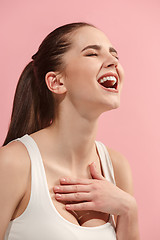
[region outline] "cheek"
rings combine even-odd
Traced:
[[[75,86],[78,87],[85,87],[92,84],[93,81],[93,84],[97,76],[98,72],[98,68],[97,64],[94,64],[92,60],[92,63],[88,61],[82,60],[79,62],[80,61],[75,61],[69,64],[69,65],[66,70],[66,87],[70,89],[71,88]]]

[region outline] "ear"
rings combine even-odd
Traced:
[[[48,89],[53,92],[57,94],[62,94],[66,92],[67,90],[65,86],[64,87],[63,77],[59,75],[54,72],[48,72],[45,77],[45,79]]]

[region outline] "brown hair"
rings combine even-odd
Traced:
[[[2,146],[8,144],[9,142],[26,134],[30,134],[46,127],[50,125],[53,121],[55,117],[55,101],[52,93],[48,88],[45,82],[45,76],[47,72],[52,71],[63,71],[64,64],[63,63],[63,56],[70,48],[72,42],[70,37],[73,32],[83,26],[87,26],[96,27],[91,24],[83,22],[77,22],[64,25],[57,28],[53,31],[44,39],[39,48],[36,54],[32,56],[33,61],[30,62],[24,69],[19,79],[16,89],[13,103],[13,107],[8,132],[5,140]]]

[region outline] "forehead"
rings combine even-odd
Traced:
[[[73,48],[78,50],[83,48],[87,46],[88,45],[100,45],[105,48],[111,47],[112,45],[111,43],[105,34],[100,30],[96,28],[88,26],[84,26],[86,27],[81,27],[81,28],[75,31],[72,37],[72,46]]]

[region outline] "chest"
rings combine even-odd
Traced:
[[[45,173],[46,177],[49,194],[49,196],[51,199],[56,212],[60,214],[60,216],[69,222],[74,224],[77,225],[81,225],[87,227],[93,227],[102,225],[109,221],[109,214],[106,213],[102,213],[94,211],[77,211],[76,214],[72,212],[67,211],[65,208],[65,203],[60,202],[55,199],[55,195],[53,191],[53,187],[56,185],[59,185],[59,178],[66,176],[73,176],[69,170],[64,169],[58,165],[56,164],[50,164],[50,163],[49,159],[48,161],[46,160],[44,164]],[[12,217],[12,220],[16,218],[22,214],[25,210],[26,209],[30,199],[31,191],[31,180],[32,182],[31,176],[31,172],[30,174],[27,187],[26,192],[23,198],[19,204],[18,205]],[[88,171],[87,170],[83,172],[84,173],[80,172],[78,177],[87,178],[91,178]],[[78,221],[78,217],[82,217],[80,216],[84,216],[85,222],[84,221],[82,225],[80,221]],[[103,172],[102,171],[101,166],[99,164],[99,171]],[[49,198],[48,200],[48,204],[50,204]],[[87,216],[86,213],[90,213]],[[85,216],[86,214],[87,218]]]

